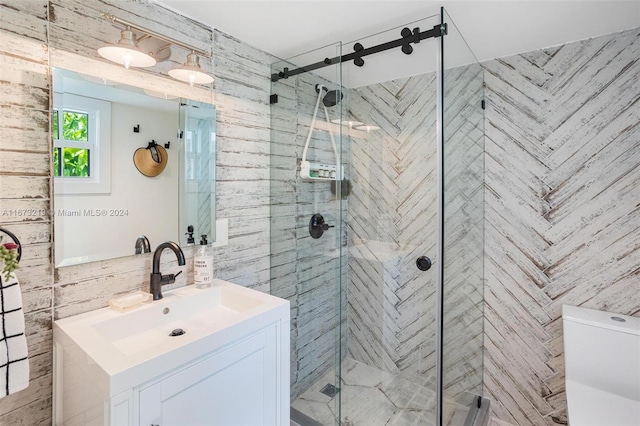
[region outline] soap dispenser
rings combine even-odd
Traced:
[[[213,256],[212,249],[208,244],[207,239],[207,235],[201,235],[200,245],[197,250],[194,260],[194,283],[196,288],[206,288],[210,287],[213,280]]]

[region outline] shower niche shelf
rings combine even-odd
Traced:
[[[315,180],[330,181],[341,180],[338,171],[338,167],[335,165],[305,161],[301,161],[300,177],[304,180]]]

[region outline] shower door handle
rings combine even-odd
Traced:
[[[420,256],[416,261],[416,265],[419,270],[424,271],[428,270],[432,267],[432,262],[429,257],[425,256]]]
[[[334,227],[333,225],[329,225],[324,222],[324,218],[321,214],[317,213],[312,215],[309,224],[309,232],[313,239],[317,239],[321,237],[325,231],[329,229]]]

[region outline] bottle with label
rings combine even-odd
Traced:
[[[202,237],[194,259],[194,285],[198,288],[206,288],[210,287],[213,280],[213,256],[212,249],[208,244],[207,239],[207,235],[202,235]]]

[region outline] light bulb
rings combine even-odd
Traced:
[[[127,53],[126,52],[123,56],[123,63],[126,69],[129,69],[131,64],[132,58],[131,54]]]
[[[195,83],[196,78],[196,74],[194,72],[190,72],[189,75],[189,83],[191,87],[193,87]]]

